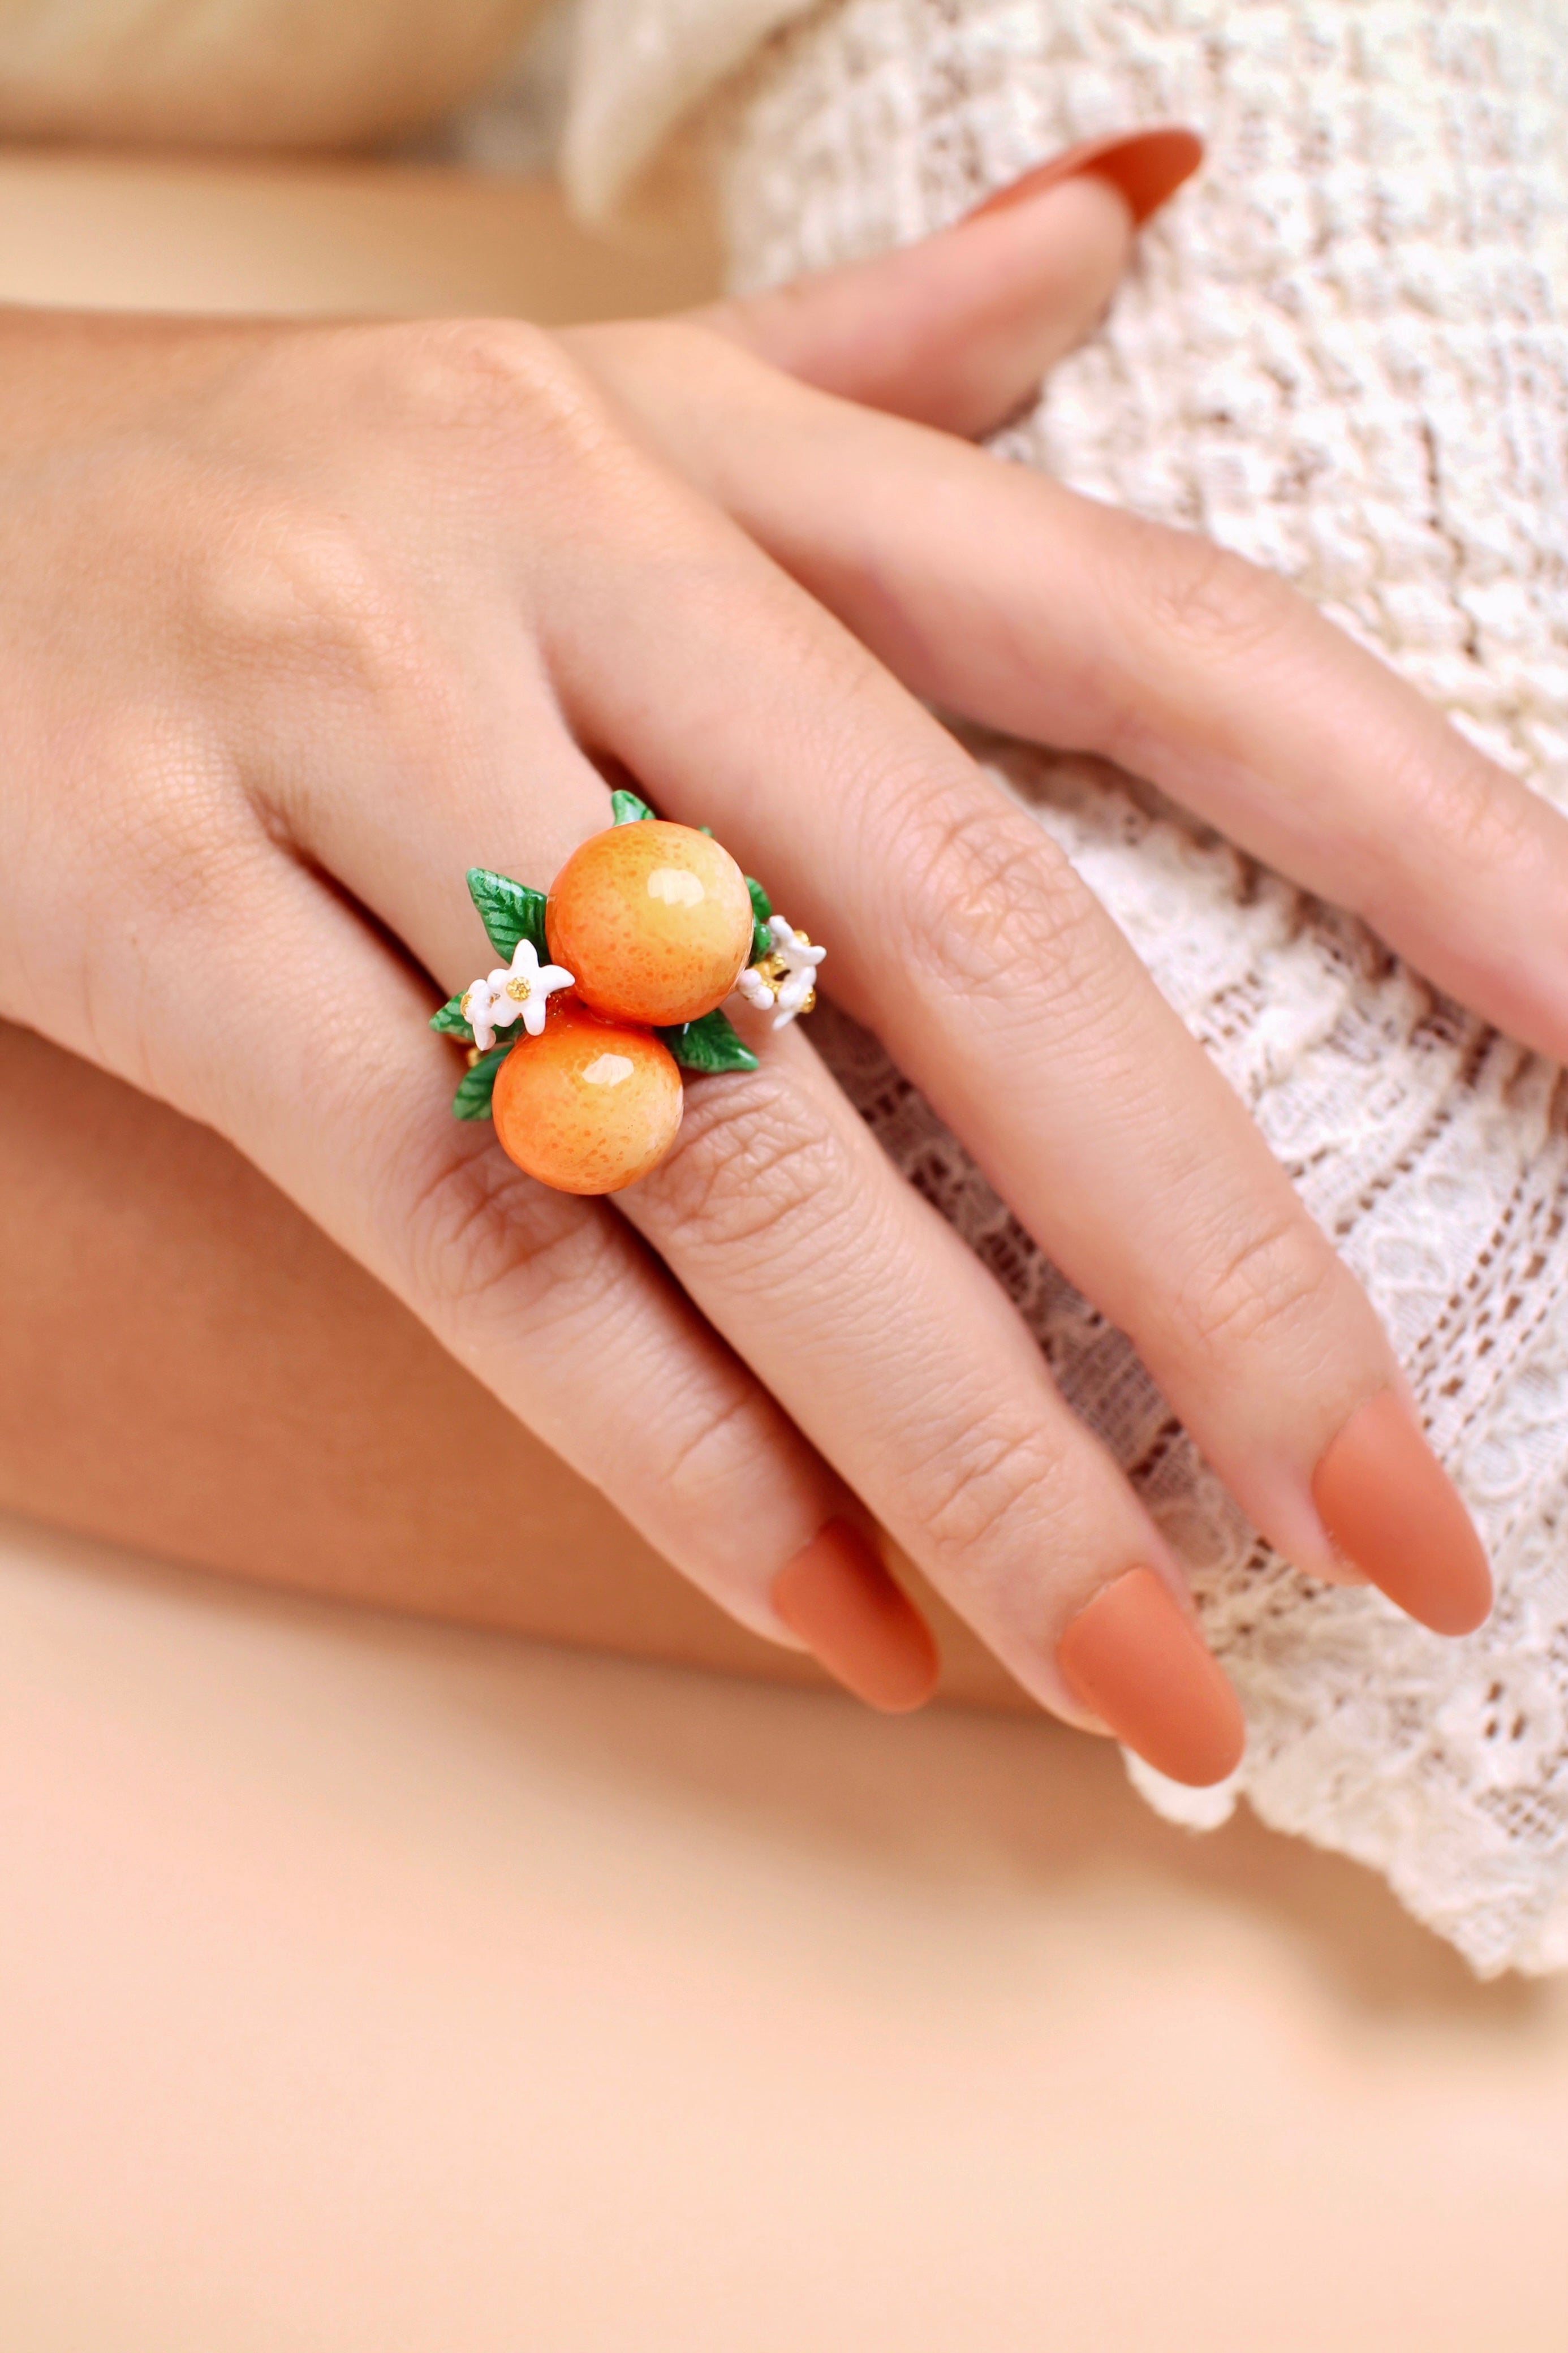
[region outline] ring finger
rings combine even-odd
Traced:
[[[1466,1512],[1413,1419],[1392,1349],[1359,1285],[1309,1217],[1239,1102],[1159,995],[1124,938],[1036,823],[1002,802],[961,749],[870,657],[740,534],[702,507],[685,527],[706,548],[665,586],[670,518],[640,550],[651,586],[630,605],[613,668],[602,662],[568,588],[553,600],[545,637],[558,687],[579,727],[636,766],[668,814],[710,822],[776,882],[793,917],[835,944],[834,993],[873,1029],[964,1141],[1029,1231],[1131,1339],[1180,1416],[1256,1525],[1300,1567],[1331,1577],[1349,1561],[1437,1630],[1468,1631],[1490,1607],[1490,1576]],[[585,533],[584,563],[609,560]]]
[[[1182,1570],[1112,1461],[1065,1406],[1026,1328],[947,1225],[890,1167],[807,1043],[794,1033],[771,1040],[758,1072],[695,1088],[677,1148],[619,1203],[698,1303],[906,1549],[1034,1696],[1070,1718],[1095,1714],[1167,1775],[1199,1784],[1223,1778],[1238,1762],[1243,1731],[1235,1698],[1186,1616]]]

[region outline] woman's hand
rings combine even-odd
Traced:
[[[426,1017],[482,960],[463,874],[478,863],[542,883],[609,815],[605,769],[625,767],[666,816],[708,823],[830,952],[829,984],[948,1116],[1033,1233],[1131,1335],[1197,1440],[1269,1539],[1313,1574],[1369,1573],[1428,1622],[1457,1630],[1485,1611],[1487,1572],[1461,1507],[1409,1418],[1386,1337],[1234,1098],[1044,832],[1001,800],[915,695],[1122,756],[1279,843],[1278,856],[1372,911],[1368,875],[1466,975],[1473,1000],[1563,1050],[1546,888],[1568,881],[1563,831],[1285,593],[1205,551],[1001,469],[952,439],[805,387],[736,345],[768,345],[767,305],[712,322],[550,337],[523,325],[197,325],[14,314],[0,329],[0,682],[10,725],[0,824],[0,1008],[223,1132],[421,1315],[442,1342],[719,1601],[760,1633],[811,1645],[868,1697],[909,1704],[931,1680],[923,1633],[855,1531],[856,1499],[870,1509],[1044,1704],[1112,1727],[1169,1773],[1212,1779],[1237,1761],[1235,1702],[1181,1609],[1182,1569],[1112,1461],[1062,1405],[1022,1324],[939,1218],[894,1176],[797,1030],[767,1040],[758,1072],[693,1083],[672,1157],[611,1206],[542,1191],[447,1110],[454,1066]],[[1082,179],[966,229],[981,289],[1057,255],[1059,334],[1092,315],[1125,251],[1130,216],[1104,182]],[[1536,889],[1491,956],[1469,909],[1508,881],[1511,859]],[[794,363],[809,373],[811,292],[788,306]],[[916,277],[908,349],[931,340]]]

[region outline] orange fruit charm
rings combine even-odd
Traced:
[[[710,836],[662,819],[619,824],[583,843],[561,871],[548,897],[546,928],[550,955],[574,975],[578,996],[594,1010],[615,1018],[660,1027],[692,1021],[716,1008],[730,993],[751,955],[753,915],[745,879],[734,859]]]
[[[646,1029],[602,1020],[569,996],[552,998],[545,1028],[538,1038],[523,1037],[500,1066],[494,1083],[492,1113],[497,1135],[510,1158],[530,1176],[556,1189],[582,1196],[616,1192],[650,1172],[667,1154],[679,1127],[684,1100],[679,1070],[665,1046]]]

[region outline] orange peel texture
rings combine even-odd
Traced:
[[[522,1037],[501,1065],[495,1081],[491,1112],[498,1138],[510,1157],[531,1176],[557,1190],[583,1196],[616,1192],[649,1173],[667,1155],[679,1127],[683,1105],[681,1073],[667,1048],[647,1029],[601,1018],[570,996],[552,999],[545,1029],[538,1038]]]
[[[697,1019],[722,1004],[750,958],[753,912],[744,876],[732,856],[712,839],[689,828],[658,819],[620,825],[590,838],[567,860],[548,897],[546,930],[551,957],[574,974],[578,996],[593,1011],[617,1019],[667,1028]]]

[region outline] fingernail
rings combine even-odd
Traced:
[[[1461,1498],[1430,1449],[1412,1410],[1394,1389],[1382,1391],[1358,1409],[1324,1452],[1313,1477],[1311,1495],[1333,1546],[1403,1609],[1432,1630],[1453,1636],[1472,1631],[1484,1621],[1492,1605],[1493,1587],[1486,1554]]]
[[[1058,183],[1086,173],[1110,179],[1126,197],[1136,225],[1142,226],[1199,166],[1205,152],[1202,141],[1190,129],[1169,125],[1127,133],[1112,134],[1079,142],[990,196],[963,217],[968,220],[1030,200]]]
[[[1058,1642],[1058,1663],[1074,1696],[1145,1761],[1170,1778],[1192,1786],[1205,1787],[1227,1778],[1241,1761],[1247,1733],[1237,1694],[1194,1627],[1160,1577],[1147,1567],[1136,1567],[1108,1585],[1071,1620]]]
[[[868,1704],[888,1713],[909,1713],[929,1700],[940,1674],[940,1659],[931,1630],[861,1534],[845,1521],[829,1522],[775,1578],[770,1597],[774,1612],[811,1650],[832,1675]]]

